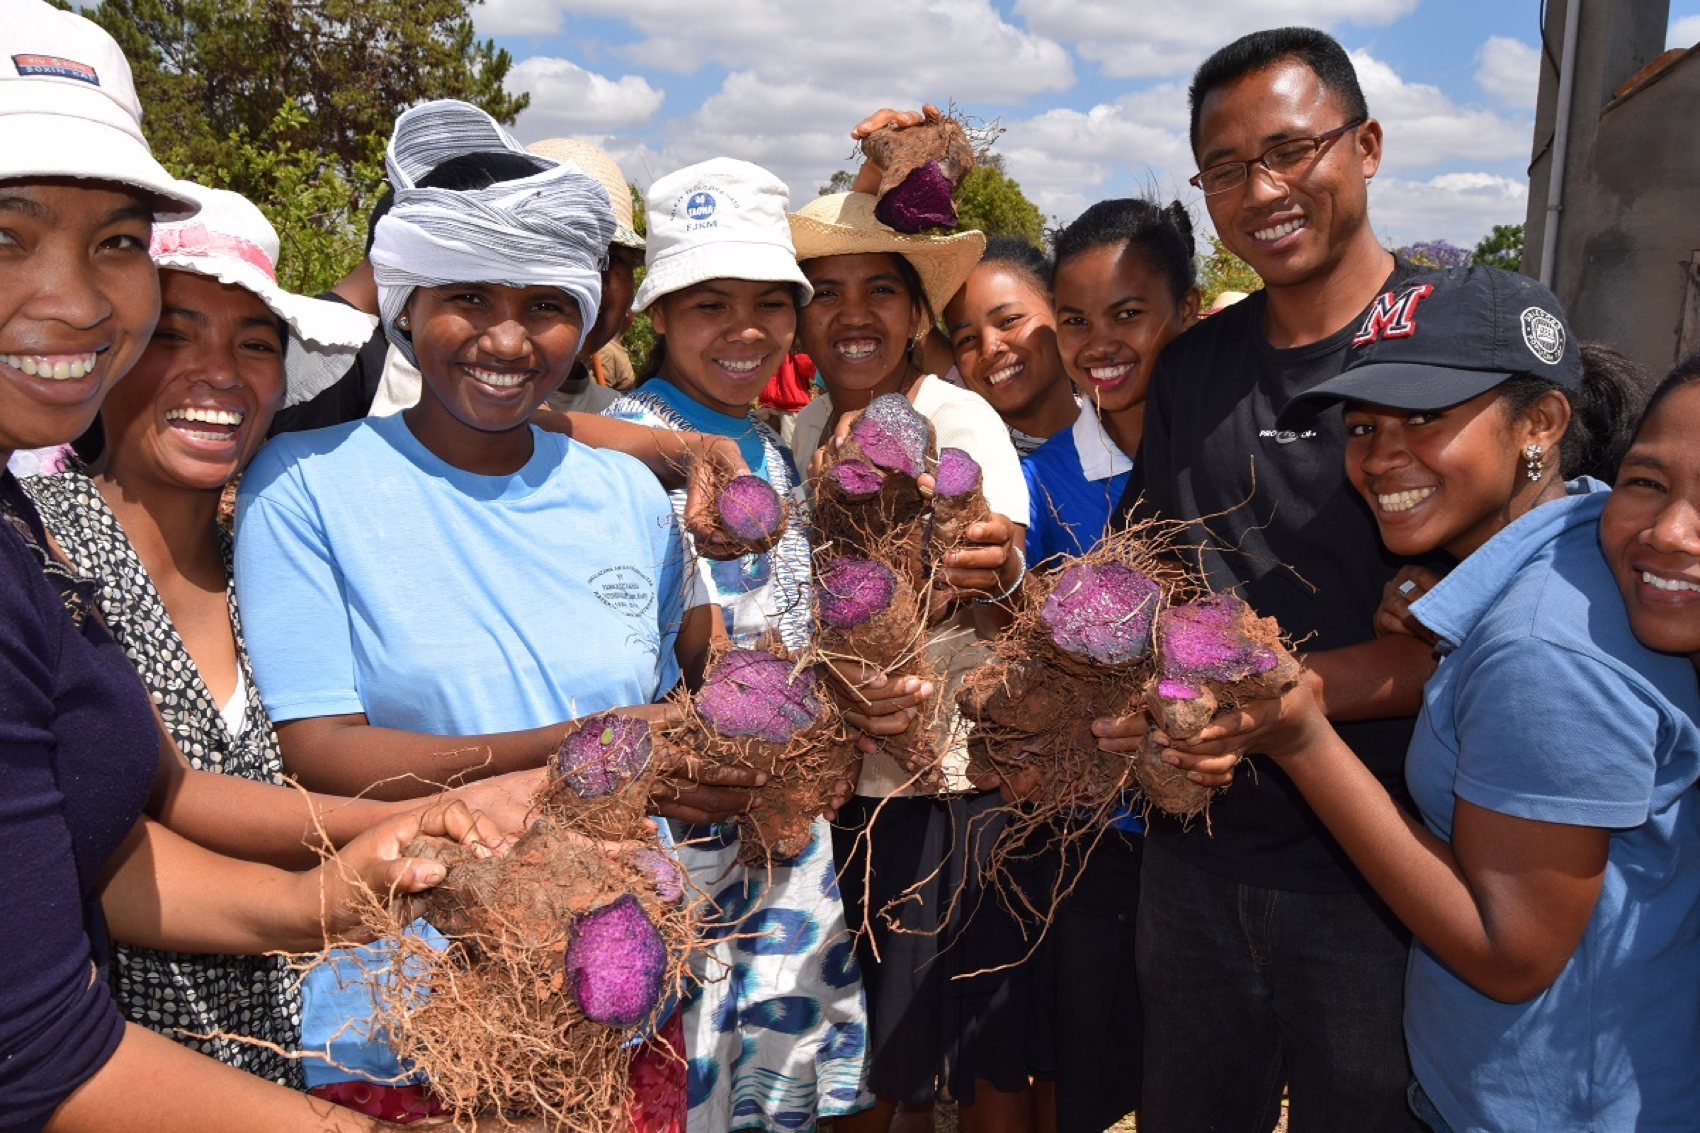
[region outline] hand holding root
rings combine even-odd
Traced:
[[[1014,582],[1023,566],[1014,551],[1021,530],[1007,518],[992,512],[989,517],[968,527],[964,534],[965,546],[946,553],[939,576],[946,585],[945,597],[954,600],[998,596]]]
[[[855,125],[850,132],[850,137],[859,143],[877,131],[887,127],[908,128],[942,120],[942,111],[935,105],[927,103],[919,111],[881,108]],[[859,168],[851,186],[851,191],[872,194],[878,193],[884,173],[884,169],[871,158],[866,158]]]
[[[548,770],[541,768],[513,772],[470,783],[444,793],[443,801],[461,801],[476,815],[496,830],[498,836],[488,844],[491,850],[501,852],[524,832],[534,816],[536,795],[548,780]]]
[[[765,772],[703,760],[658,736],[656,740],[662,770],[653,783],[649,803],[651,813],[696,825],[706,825],[727,820],[748,812],[757,805],[755,790],[765,784],[769,777]]]
[[[1441,575],[1420,566],[1406,565],[1385,586],[1382,600],[1374,616],[1374,631],[1377,637],[1402,634],[1414,637],[1430,645],[1437,643],[1436,635],[1410,614],[1411,604],[1441,581]]]
[[[845,721],[862,732],[856,746],[866,755],[880,750],[880,745],[885,739],[907,731],[925,701],[934,695],[935,687],[932,681],[911,677],[889,677],[872,666],[846,660],[833,662],[832,669],[838,680],[832,687],[839,700]]]
[[[417,906],[406,898],[439,884],[446,875],[446,867],[437,860],[408,856],[404,849],[420,838],[450,839],[478,858],[493,856],[492,845],[506,844],[495,824],[477,815],[460,799],[439,803],[385,820],[347,844],[339,853],[314,870],[298,875],[305,892],[303,907],[305,914],[322,923],[327,943],[358,943],[373,939],[366,920],[370,892],[384,895],[405,910]]]
[[[708,558],[719,560],[735,559],[753,550],[759,553],[771,547],[783,533],[783,523],[764,546],[740,540],[730,535],[720,517],[715,499],[730,481],[749,474],[749,468],[736,443],[728,438],[704,434],[700,442],[692,447],[692,456],[687,478],[687,495],[684,520],[686,530],[694,539],[698,553]]]

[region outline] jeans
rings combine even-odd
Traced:
[[[1411,1075],[1402,1032],[1403,985],[1409,940],[1386,909],[1360,895],[1300,893],[1241,884],[1195,867],[1157,838],[1146,840],[1137,930],[1137,961],[1147,1029],[1139,1133],[1269,1133],[1279,1116],[1283,1085],[1290,1095],[1290,1133],[1422,1133],[1406,1101]]]

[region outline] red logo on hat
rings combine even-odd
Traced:
[[[76,61],[55,56],[36,54],[20,54],[11,56],[18,76],[37,76],[71,78],[99,86],[101,82],[94,67]]]
[[[1359,330],[1353,340],[1353,346],[1362,346],[1382,338],[1398,338],[1411,336],[1416,330],[1415,312],[1417,304],[1435,289],[1427,283],[1407,288],[1400,293],[1384,292],[1373,301]]]

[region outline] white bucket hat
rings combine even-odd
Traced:
[[[796,285],[801,303],[812,299],[812,288],[797,264],[787,217],[788,190],[775,175],[750,162],[718,157],[678,171],[654,182],[646,196],[647,239],[646,274],[632,305],[635,312],[644,310],[658,297],[714,278],[782,282]]]
[[[274,228],[256,206],[238,193],[175,181],[174,192],[200,204],[199,212],[189,220],[156,223],[149,252],[157,268],[193,272],[251,292],[288,326],[289,341],[285,353],[285,406],[299,404],[317,395],[345,374],[377,326],[377,320],[351,307],[289,292],[277,285],[275,268],[280,244]]]
[[[139,189],[157,198],[156,220],[192,216],[196,202],[182,196],[175,179],[153,158],[140,126],[141,111],[128,62],[106,30],[77,14],[56,9],[41,0],[14,0],[5,5],[4,51],[0,51],[0,152],[6,153],[0,179],[63,177],[114,182]]]
[[[615,221],[613,243],[642,250],[646,239],[635,231],[635,215],[630,186],[614,159],[602,149],[587,142],[571,138],[553,138],[535,142],[526,147],[529,153],[560,163],[571,162],[600,183],[608,193]]]

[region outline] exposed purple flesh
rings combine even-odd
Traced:
[[[697,713],[717,734],[727,737],[753,737],[781,745],[820,718],[823,709],[814,691],[815,677],[813,667],[805,667],[793,676],[794,663],[763,651],[734,648],[713,666],[695,700]]]
[[[899,184],[879,199],[875,207],[875,219],[900,232],[914,235],[933,228],[949,228],[955,225],[958,218],[952,199],[953,184],[935,161],[928,161],[915,169]]]
[[[640,772],[647,764],[654,748],[647,723],[638,719],[607,713],[586,720],[580,728],[566,738],[556,756],[556,774],[569,788],[582,797],[599,797],[612,793]]]
[[[612,902],[584,915],[574,927],[565,953],[565,969],[573,995],[587,1018],[606,1025],[629,1026],[642,1022],[659,1002],[668,957],[664,940],[637,900],[625,893]]]
[[[1247,639],[1242,629],[1242,618],[1249,612],[1242,600],[1222,593],[1164,611],[1157,629],[1164,678],[1181,685],[1196,686],[1205,679],[1229,684],[1272,669],[1280,662],[1277,653],[1265,645]],[[1160,684],[1158,693],[1167,695]]]
[[[777,492],[765,480],[753,475],[743,475],[732,480],[716,495],[715,502],[724,530],[738,540],[754,543],[763,541],[778,533],[784,514],[783,504]]]
[[[924,473],[928,431],[927,422],[902,394],[892,393],[875,398],[851,427],[850,434],[870,461],[880,468],[903,473],[912,478]]]
[[[1160,593],[1156,582],[1133,568],[1120,563],[1081,564],[1066,569],[1056,582],[1041,611],[1040,619],[1049,628],[1053,642],[1065,652],[1109,664],[1120,664],[1139,659],[1148,651]]]
[[[981,467],[968,453],[960,449],[947,447],[940,451],[935,478],[935,496],[949,498],[968,494],[981,484]]]
[[[870,498],[880,491],[884,478],[881,472],[865,462],[858,460],[844,460],[833,465],[828,475],[841,492],[852,499]]]
[[[878,562],[852,557],[840,557],[830,561],[818,572],[814,586],[820,621],[833,627],[848,628],[865,624],[889,607],[896,588],[896,577],[890,569]]]

